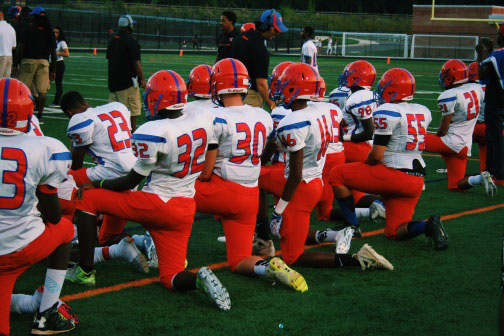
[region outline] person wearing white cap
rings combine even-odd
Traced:
[[[271,40],[280,33],[288,31],[288,28],[283,24],[281,14],[273,9],[270,9],[263,12],[260,17],[259,21],[255,22],[256,29],[245,32],[239,35],[234,39],[231,50],[231,57],[239,60],[244,63],[248,71],[250,79],[251,86],[244,101],[245,104],[262,108],[264,102],[272,109],[276,107],[273,101],[269,97],[268,77],[269,73],[269,55],[265,43],[266,40]]]
[[[132,131],[136,130],[136,119],[141,113],[141,104],[139,87],[145,88],[145,79],[140,60],[140,47],[137,41],[132,37],[133,25],[136,23],[130,15],[122,15],[119,19],[118,24],[119,30],[110,40],[107,48],[108,72],[109,102],[117,101],[127,106],[131,113],[131,123]]]

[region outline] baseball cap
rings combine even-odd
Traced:
[[[45,13],[45,9],[44,8],[40,6],[36,6],[33,10],[33,11],[30,12],[30,14],[35,15],[42,15],[40,14]]]
[[[278,32],[284,32],[288,31],[288,29],[283,23],[281,14],[274,9],[270,9],[265,11],[261,14],[259,21],[267,24],[274,27]]]
[[[137,24],[136,23],[130,15],[123,15],[119,18],[118,25],[120,27],[128,27],[133,28],[133,24]]]
[[[7,16],[8,18],[13,17],[17,17],[20,13],[20,7],[18,6],[13,6],[9,8],[7,12]]]

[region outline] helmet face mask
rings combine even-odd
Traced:
[[[248,91],[250,85],[248,72],[245,66],[241,61],[231,58],[227,58],[216,63],[212,69],[212,72],[210,78],[210,89],[212,101],[219,106],[225,106],[220,97],[220,96],[227,94],[242,94],[242,99],[244,99]]]
[[[289,110],[293,102],[298,99],[309,100],[313,100],[318,98],[320,82],[320,77],[316,69],[307,64],[301,63],[296,63],[290,65],[285,69],[280,77],[279,77],[277,89],[274,96],[276,103],[281,105]]]
[[[287,61],[286,62],[282,62],[275,66],[275,68],[273,69],[271,77],[269,79],[269,92],[270,98],[274,100],[275,93],[276,93],[279,82],[278,80],[280,76],[281,76],[283,72],[289,65],[294,64],[293,62]]]
[[[0,97],[0,106],[2,106],[0,112],[0,135],[16,135],[28,132],[30,129],[30,122],[33,115],[34,106],[34,102],[29,89],[19,80],[11,78],[2,78],[0,81],[0,92],[4,92]]]
[[[148,80],[145,91],[143,96],[144,100],[144,106],[147,112],[146,120],[154,120],[159,119],[158,111],[163,110],[180,110],[184,108],[187,102],[187,89],[184,81],[180,75],[173,71],[169,70],[162,70],[157,72]]]
[[[369,90],[373,85],[376,79],[376,71],[374,67],[370,62],[359,60],[354,62],[347,65],[342,73],[339,78],[339,87],[361,87]]]
[[[454,85],[466,83],[468,81],[469,77],[468,69],[464,62],[457,60],[449,60],[443,65],[439,74],[439,82],[442,89],[451,89]]]

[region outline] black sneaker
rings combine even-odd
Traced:
[[[449,240],[448,236],[442,224],[440,217],[436,215],[430,215],[427,222],[426,232],[426,236],[431,238],[433,240],[434,244],[436,250],[443,250],[447,249]]]
[[[42,312],[37,311],[32,325],[31,335],[49,335],[67,332],[73,330],[76,325],[75,320],[70,317],[66,317],[67,314],[62,314],[58,309],[58,301],[53,306]],[[74,315],[73,311],[71,315]]]
[[[355,238],[360,238],[362,237],[362,233],[359,226],[341,224],[332,228],[332,230],[337,231],[339,231],[345,229],[346,227],[350,227],[354,229],[353,236]]]

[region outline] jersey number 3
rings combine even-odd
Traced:
[[[1,179],[0,190],[10,190],[3,185],[13,185],[14,192],[12,196],[0,196],[0,209],[5,209],[12,210],[20,208],[24,201],[26,188],[25,181],[25,177],[27,173],[28,167],[26,154],[21,149],[15,148],[2,148],[0,156],[0,161],[4,160],[7,161],[12,161],[16,163],[16,170],[1,170]]]

